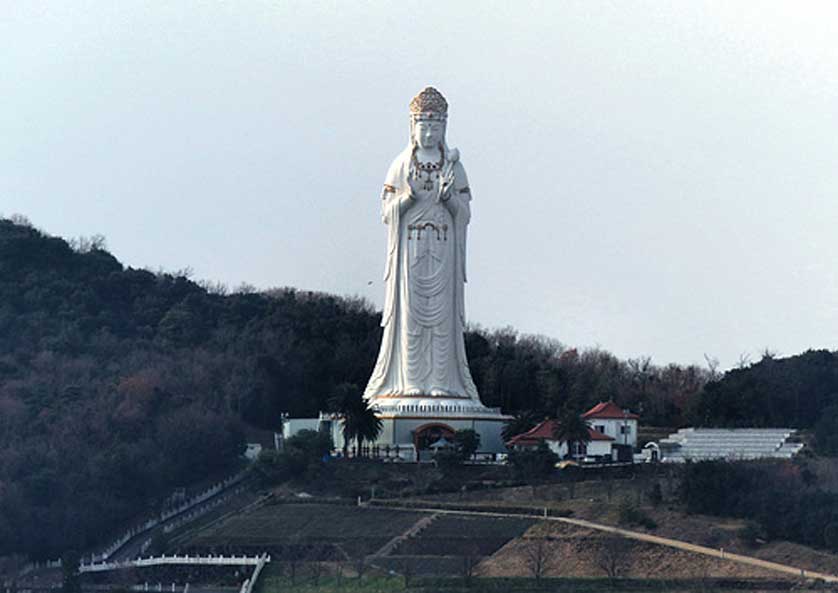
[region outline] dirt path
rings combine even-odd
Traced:
[[[817,579],[832,583],[838,583],[838,576],[773,562],[739,554],[726,552],[722,549],[715,549],[682,541],[606,525],[586,520],[563,517],[543,517],[521,514],[443,509],[430,507],[426,508],[392,507],[388,505],[387,508],[431,513],[522,518],[535,520],[560,522],[577,526],[615,534],[627,538],[651,543],[722,559],[780,572],[802,578]]]

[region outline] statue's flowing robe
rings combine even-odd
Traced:
[[[441,203],[437,198],[439,180],[435,180],[431,190],[416,192],[412,198],[408,178],[413,150],[409,147],[394,160],[388,172],[382,197],[382,218],[388,229],[387,256],[384,276],[386,291],[381,324],[384,329],[379,356],[364,394],[365,398],[397,396],[450,397],[467,398],[479,404],[480,400],[469,370],[464,345],[464,285],[466,281],[466,232],[470,217],[471,196],[465,171],[457,156],[453,157],[454,184],[449,201]],[[445,160],[448,164],[453,152],[445,148]]]

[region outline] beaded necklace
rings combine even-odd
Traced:
[[[418,180],[424,175],[423,189],[429,191],[433,189],[434,181],[438,179],[445,161],[443,145],[440,145],[440,158],[438,162],[420,162],[416,155],[416,146],[413,150],[411,160],[412,165],[411,169],[412,177]]]

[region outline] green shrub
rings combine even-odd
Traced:
[[[266,486],[281,483],[290,479],[306,476],[311,479],[315,478],[322,463],[322,458],[330,452],[332,448],[331,437],[327,434],[311,430],[303,430],[296,435],[286,440],[283,451],[263,450],[260,454],[253,470],[262,485]]]
[[[552,474],[555,470],[555,465],[558,460],[558,456],[550,450],[548,446],[542,441],[536,449],[527,449],[519,451],[512,451],[509,455],[509,464],[512,466],[513,472],[517,478],[527,480],[537,479],[546,477]]]
[[[433,458],[436,463],[438,468],[444,472],[449,472],[455,469],[461,465],[463,460],[463,456],[459,451],[451,450],[440,450],[434,454]]]
[[[481,442],[480,435],[475,431],[471,429],[463,429],[455,431],[454,440],[456,449],[462,459],[470,459],[478,449]]]
[[[660,505],[663,500],[663,496],[662,489],[660,483],[656,481],[651,487],[648,493],[648,497],[651,503],[656,507]]]
[[[739,539],[749,547],[754,547],[763,542],[768,538],[763,527],[757,521],[747,521],[745,525],[739,530],[738,535]]]
[[[823,537],[825,546],[833,551],[838,551],[838,523],[834,522],[830,522],[825,526]]]
[[[657,523],[644,512],[632,504],[629,498],[625,498],[620,501],[618,509],[619,517],[619,523],[624,525],[635,526],[640,526],[652,530],[657,528]]]
[[[298,450],[304,454],[309,460],[318,461],[331,452],[333,448],[331,437],[328,433],[311,430],[302,430],[285,441],[285,450],[288,451],[294,449]]]

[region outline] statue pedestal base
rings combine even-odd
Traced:
[[[456,431],[466,429],[474,430],[481,438],[477,453],[491,457],[508,452],[502,434],[504,424],[513,417],[501,413],[499,408],[488,408],[477,402],[465,398],[421,397],[375,398],[371,403],[382,422],[382,429],[375,443],[364,443],[365,449],[376,449],[375,457],[412,461],[421,460],[431,460],[434,451],[446,445],[453,445],[453,438]],[[321,412],[318,418],[286,419],[283,423],[282,437],[286,439],[303,430],[327,431],[331,435],[336,452],[343,449],[342,421],[334,414]],[[350,443],[350,450],[354,450],[355,443]]]
[[[511,417],[501,413],[499,408],[488,408],[473,400],[462,398],[432,397],[387,397],[371,399],[370,405],[374,407],[383,424],[382,430],[375,445],[379,447],[412,446],[419,451],[433,451],[433,445],[443,439],[442,443],[450,442],[456,431],[466,429],[474,430],[480,437],[479,453],[489,453],[494,454],[508,452],[501,434],[504,425]]]

